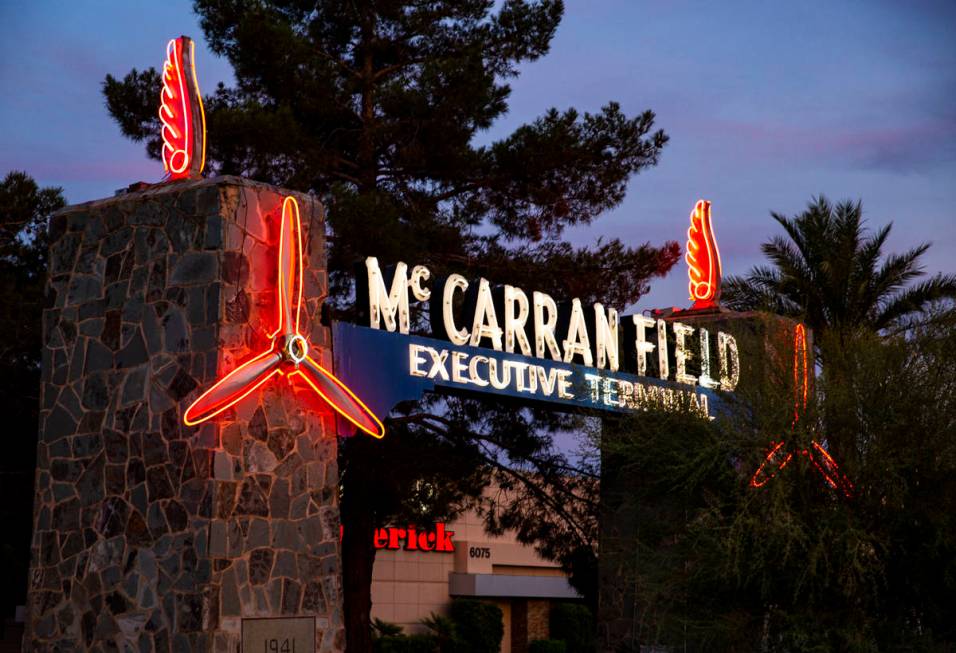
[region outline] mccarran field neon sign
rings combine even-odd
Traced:
[[[442,341],[408,342],[408,375],[479,391],[498,390],[536,398],[589,404],[593,407],[640,409],[652,404],[668,406],[686,400],[696,412],[709,416],[709,394],[697,390],[734,391],[740,376],[739,351],[733,334],[640,314],[620,316],[616,309],[595,303],[587,307],[577,298],[560,304],[546,292],[527,292],[513,285],[494,285],[484,277],[473,281],[457,273],[433,280],[429,267],[399,262],[384,271],[376,257],[368,257],[359,275],[359,300],[366,306],[370,328],[409,335],[411,301],[428,303],[432,335]],[[688,245],[690,291],[696,309],[716,309],[720,280],[720,262],[710,223],[710,202],[700,201],[694,209]],[[677,386],[648,382],[651,378]],[[716,351],[716,365],[712,367],[712,351]]]
[[[553,405],[606,410],[632,410],[683,405],[708,418],[714,391],[734,392],[742,369],[736,339],[729,333],[679,321],[683,312],[649,316],[638,314],[620,316],[616,309],[597,303],[585,307],[578,297],[560,303],[546,293],[454,274],[435,279],[428,267],[400,262],[383,270],[376,257],[367,257],[357,278],[358,298],[367,311],[369,329],[357,334],[349,324],[336,332],[357,347],[349,358],[369,360],[377,353],[393,351],[396,343],[368,335],[382,332],[403,336],[404,363],[414,394],[438,388],[544,401]],[[293,197],[284,198],[277,258],[278,273],[276,330],[269,335],[270,346],[208,387],[184,412],[184,423],[194,426],[220,415],[275,377],[285,377],[310,389],[357,430],[380,439],[386,431],[380,419],[348,386],[313,358],[301,324],[303,281],[302,240],[298,206]],[[195,69],[195,43],[183,36],[168,41],[160,91],[161,156],[167,181],[201,178],[205,163],[206,137],[205,115]],[[685,258],[688,267],[689,317],[720,312],[721,261],[711,218],[711,202],[699,199],[690,215]],[[854,488],[825,447],[816,439],[801,448],[790,436],[774,442],[749,482],[755,488],[763,487],[798,455],[808,458],[828,486],[851,497]],[[794,431],[806,409],[809,384],[806,329],[799,323],[794,330]],[[411,334],[411,301],[428,304],[432,339]],[[379,401],[378,409],[387,412],[394,403]],[[450,532],[437,539],[450,542]],[[379,346],[379,352],[362,351]]]

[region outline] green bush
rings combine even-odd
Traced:
[[[431,613],[427,618],[423,619],[420,623],[431,631],[430,635],[434,637],[438,645],[439,649],[442,653],[451,653],[455,651],[456,637],[456,631],[455,624],[449,617],[435,613]]]
[[[398,635],[402,634],[402,627],[396,624],[382,620],[378,618],[372,618],[372,630],[373,638],[394,635]]]
[[[387,635],[379,638],[373,641],[373,653],[436,653],[438,649],[438,644],[434,637],[430,635]]]
[[[567,646],[564,640],[550,639],[538,639],[530,642],[528,650],[528,653],[567,653]]]
[[[498,653],[504,633],[503,617],[501,609],[492,604],[474,600],[464,599],[457,599],[452,602],[449,615],[455,626],[456,640],[454,648],[455,653]]]
[[[550,636],[555,640],[565,641],[567,653],[593,653],[595,649],[595,626],[593,617],[590,610],[584,605],[573,603],[559,603],[552,606],[550,614]]]

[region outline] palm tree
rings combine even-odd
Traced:
[[[730,277],[725,284],[724,304],[734,310],[766,310],[801,319],[819,335],[831,330],[844,333],[861,328],[882,333],[898,332],[925,318],[935,302],[956,298],[956,275],[939,274],[916,283],[911,283],[925,274],[920,259],[931,244],[923,243],[902,254],[883,255],[882,251],[892,226],[892,222],[872,234],[864,225],[861,203],[846,201],[833,206],[824,196],[812,200],[804,212],[792,218],[776,213],[770,214],[785,229],[787,237],[777,236],[762,245],[762,251],[771,262],[771,266],[755,266],[746,277]]]

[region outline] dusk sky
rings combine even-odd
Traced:
[[[935,244],[925,259],[928,272],[956,272],[956,231],[951,213],[956,200],[956,2],[730,2],[714,3],[571,0],[548,57],[527,65],[512,85],[511,111],[481,142],[501,136],[552,107],[596,111],[609,100],[617,100],[630,115],[650,108],[671,138],[658,166],[633,178],[624,205],[571,236],[579,244],[614,235],[632,243],[684,240],[690,210],[698,197],[712,200],[714,223],[726,273],[741,273],[762,260],[758,245],[779,230],[768,215],[771,210],[793,215],[820,192],[833,199],[861,199],[871,227],[895,222],[889,250],[899,251],[927,240]],[[6,34],[0,45],[0,80],[5,91],[0,113],[0,176],[12,169],[26,170],[42,185],[61,185],[71,203],[104,197],[136,180],[159,181],[162,164],[146,158],[143,146],[124,139],[106,111],[100,89],[104,76],[161,65],[167,39],[183,33],[198,40],[197,68],[200,85],[207,93],[220,81],[231,82],[230,64],[208,52],[189,0],[154,2],[6,2],[0,3],[0,21]],[[686,305],[686,272],[681,264],[640,302],[639,307]]]

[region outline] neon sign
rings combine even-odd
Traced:
[[[790,463],[796,452],[807,458],[822,477],[826,485],[835,490],[840,490],[848,498],[853,496],[854,486],[840,470],[839,466],[826,449],[816,440],[812,440],[808,447],[785,447],[787,441],[772,442],[769,452],[750,480],[750,485],[756,489],[765,485]],[[793,370],[794,394],[794,416],[791,427],[793,431],[801,417],[806,412],[809,390],[808,345],[806,329],[803,324],[797,324],[794,329],[794,347]]]
[[[405,528],[388,527],[375,529],[373,537],[373,545],[376,550],[398,550],[449,553],[454,552],[455,548],[452,538],[456,531],[446,530],[446,524],[438,522],[432,530],[418,530],[413,524]],[[344,527],[340,525],[340,542],[344,534]]]
[[[165,172],[170,180],[193,178],[199,177],[204,167],[205,153],[205,115],[195,69],[195,43],[186,36],[170,40],[167,46],[167,56],[163,66],[159,114],[163,144],[161,152]]]
[[[688,238],[686,248],[685,261],[688,266],[689,288],[689,298],[694,301],[693,309],[707,309],[716,307],[720,296],[721,272],[721,263],[711,220],[711,202],[704,200],[698,200],[690,216],[690,226],[687,233]]]
[[[602,410],[624,411],[684,405],[707,416],[714,390],[734,391],[738,383],[741,369],[736,340],[728,333],[638,314],[623,316],[597,302],[587,307],[578,297],[560,303],[545,292],[527,292],[513,285],[494,285],[486,278],[470,279],[456,273],[435,280],[428,267],[400,262],[383,270],[376,257],[367,257],[357,276],[357,297],[369,320],[370,334],[346,325],[336,326],[336,342],[348,342],[348,356],[339,361],[353,380],[366,378],[355,349],[379,348],[376,355],[393,357],[393,348],[404,348],[402,358],[388,361],[408,369],[408,387],[392,394],[412,397],[411,384],[424,391],[435,388],[487,393]],[[422,302],[428,309],[432,338],[410,335],[412,301]],[[406,336],[402,341],[375,336],[382,332]],[[362,358],[364,366],[376,359]],[[378,408],[391,405],[383,399]]]
[[[184,422],[191,427],[220,414],[243,399],[276,375],[299,380],[309,387],[338,413],[359,429],[377,438],[384,436],[384,425],[351,390],[310,356],[310,345],[299,329],[303,286],[302,243],[298,204],[292,196],[283,200],[278,255],[277,328],[269,337],[272,341],[270,348],[244,363],[221,379],[196,399],[185,411]]]
[[[452,539],[454,531],[446,530],[444,523],[437,523],[434,529],[427,531],[418,531],[415,526],[410,525],[406,528],[397,528],[393,527],[376,529],[373,540],[374,549],[378,549],[433,552],[454,552],[455,548]]]
[[[439,279],[431,289],[423,284],[432,276],[427,267],[420,265],[414,267],[410,276],[408,266],[401,262],[392,267],[392,277],[388,281],[374,256],[365,260],[365,278],[360,277],[358,300],[365,303],[370,327],[408,335],[410,297],[428,302],[432,334],[459,346],[478,347],[562,363],[577,364],[615,372],[623,368],[645,377],[653,367],[658,379],[731,391],[737,386],[740,367],[736,342],[732,335],[722,332],[717,333],[720,370],[719,379],[710,378],[711,337],[708,330],[673,321],[652,318],[639,314],[620,317],[617,310],[596,303],[587,311],[578,298],[559,304],[547,293],[533,292],[530,297],[524,290],[510,285],[494,286],[485,278],[470,281],[458,273]],[[690,374],[690,361],[698,362],[701,375]],[[462,308],[455,307],[459,297],[465,302]]]

